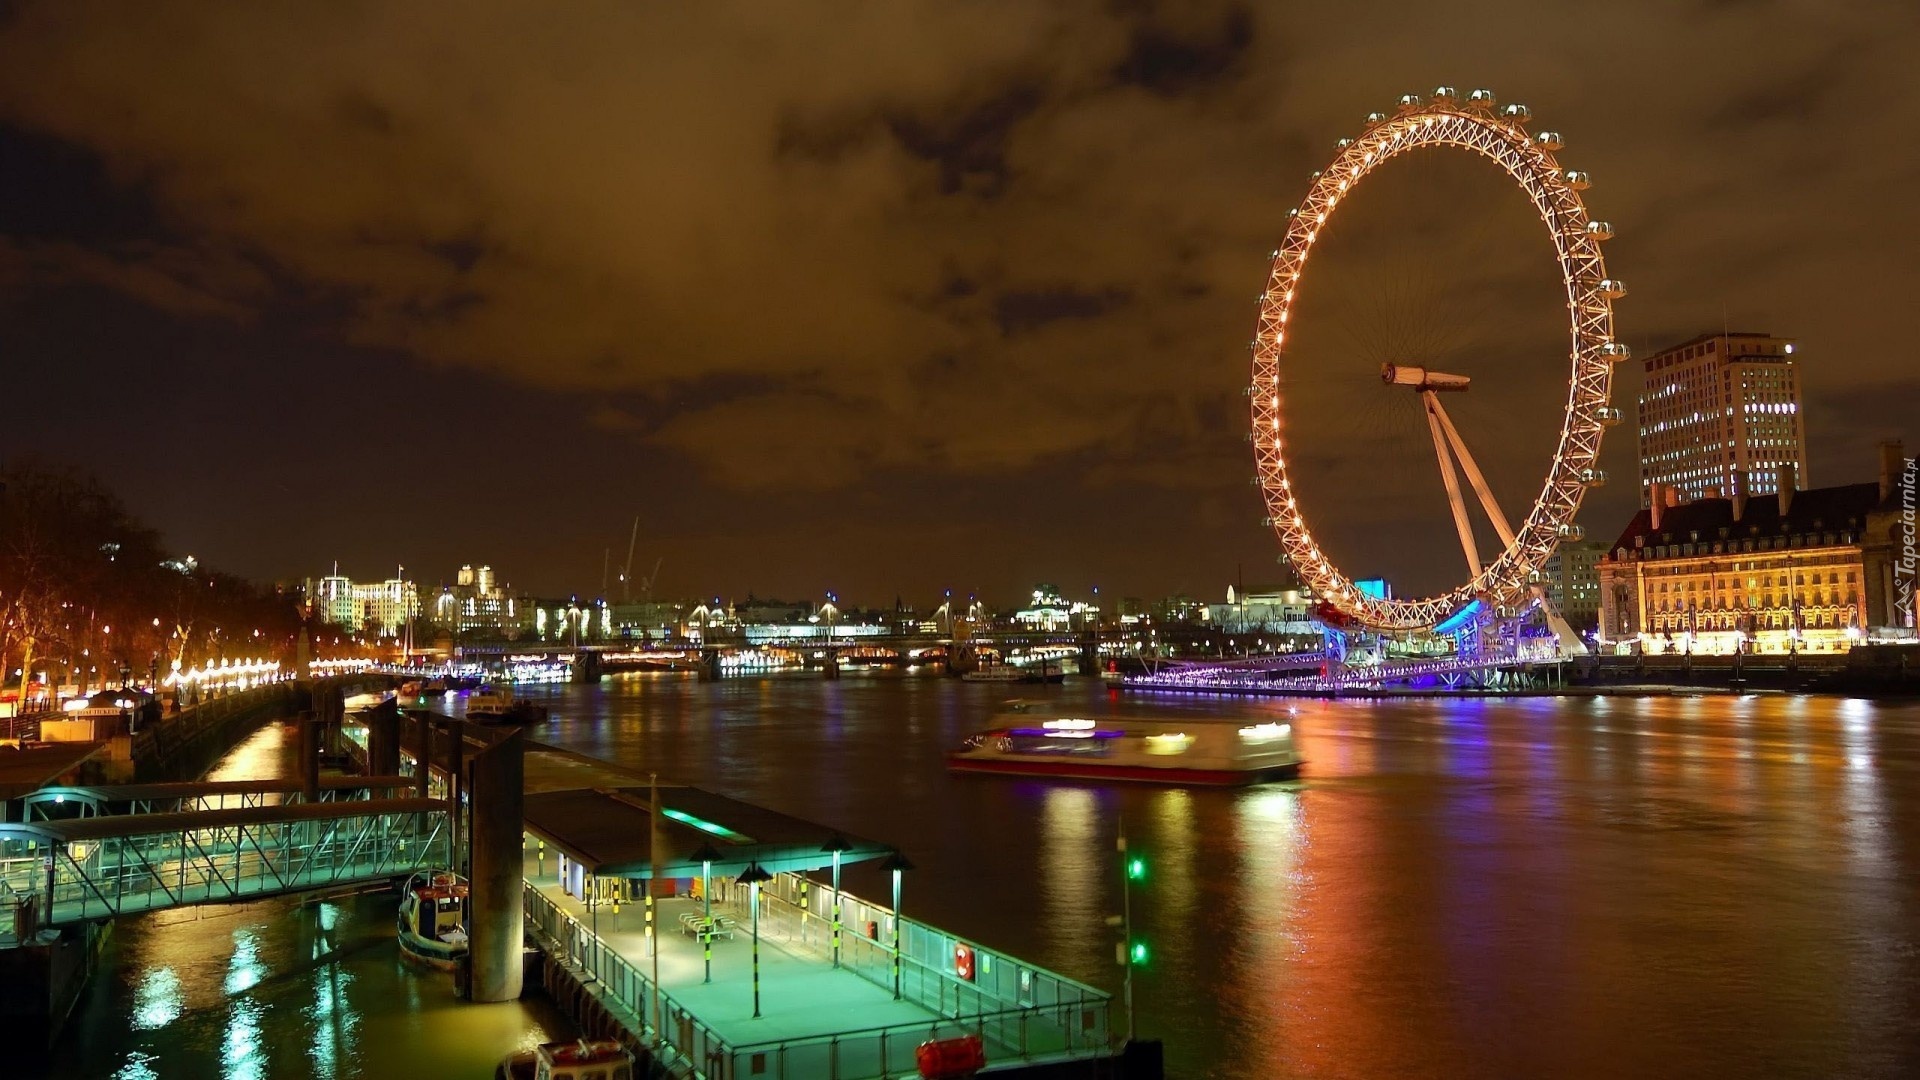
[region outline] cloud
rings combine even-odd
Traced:
[[[1172,462],[1220,462],[1245,455],[1238,391],[1266,252],[1333,141],[1401,90],[1481,80],[1533,103],[1541,124],[1568,132],[1567,161],[1596,175],[1591,204],[1620,228],[1614,266],[1634,287],[1620,325],[1637,346],[1731,319],[1798,335],[1823,369],[1810,383],[1893,377],[1896,308],[1890,284],[1906,273],[1916,166],[1887,141],[1920,107],[1903,57],[1920,39],[1903,3],[1543,5],[1516,0],[1409,15],[1393,4],[902,3],[833,10],[802,3],[715,3],[686,8],[590,1],[555,7],[473,0],[451,20],[443,3],[295,5],[24,0],[0,26],[0,119],[94,151],[119,183],[152,199],[159,231],[191,242],[8,250],[15,287],[83,280],[124,290],[164,309],[236,318],[257,307],[301,301],[336,312],[346,341],[608,401],[591,422],[681,452],[730,485],[847,485],[881,468],[1000,473],[1058,460],[1142,461],[1140,475],[1179,485]],[[1447,205],[1409,195],[1342,222],[1353,235],[1433,244],[1428,272],[1484,313],[1471,342],[1487,358],[1551,354],[1554,319],[1507,318],[1507,301],[1552,278],[1538,243],[1459,235]],[[1375,327],[1392,293],[1360,258],[1345,282],[1324,276],[1330,355],[1347,359],[1392,345],[1337,345],[1340,326]],[[1336,427],[1320,434],[1329,463],[1368,455]],[[1507,476],[1518,491],[1541,464],[1516,452]],[[1329,500],[1354,478],[1328,464]]]

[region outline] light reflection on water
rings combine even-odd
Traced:
[[[544,1000],[476,1006],[456,1000],[449,975],[416,971],[401,962],[393,938],[394,896],[371,893],[302,905],[296,900],[177,910],[121,920],[105,948],[103,963],[45,1070],[49,1077],[108,1077],[125,1080],[314,1078],[318,1080],[416,1080],[421,1077],[490,1077],[498,1060],[508,1052],[572,1033],[561,1016]],[[249,740],[215,770],[219,779],[281,773],[294,742],[275,726]]]
[[[1154,955],[1137,984],[1142,1031],[1165,1038],[1172,1077],[1912,1076],[1920,1046],[1920,705],[1814,698],[1335,702],[1277,703],[1111,697],[1086,681],[1043,690],[1077,712],[1248,714],[1292,723],[1308,762],[1302,781],[1237,791],[1107,787],[947,775],[941,753],[991,717],[1005,690],[937,679],[733,680],[709,685],[674,676],[548,689],[557,717],[539,737],[901,845],[917,866],[905,883],[907,912],[1114,992],[1121,982],[1104,916],[1118,911],[1117,825],[1151,864],[1133,914]],[[56,1076],[219,1076],[223,1051],[251,1038],[255,1075],[337,1077],[486,1076],[502,1052],[535,1039],[545,1015],[514,1006],[460,1006],[442,980],[400,969],[391,947],[391,897],[301,908],[265,904],[131,919],[111,946],[114,974],[97,984]],[[848,888],[884,900],[884,875],[855,865]],[[258,969],[237,996],[226,989],[246,964]]]
[[[1112,991],[1121,983],[1104,917],[1119,910],[1114,837],[1120,820],[1152,868],[1133,915],[1154,956],[1136,986],[1143,1031],[1166,1038],[1171,1075],[1185,1077],[1897,1075],[1920,1056],[1920,809],[1920,705],[1779,697],[1338,702],[1277,702],[1111,696],[1089,681],[1040,690],[1074,713],[1251,714],[1292,723],[1309,764],[1301,781],[1239,791],[1173,791],[947,775],[940,754],[991,717],[1005,690],[930,678],[773,679],[710,684],[667,675],[549,689],[556,717],[541,739],[714,788],[902,846],[915,861],[904,903],[910,913]],[[849,888],[884,897],[881,875],[852,867]]]

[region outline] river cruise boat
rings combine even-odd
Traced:
[[[548,718],[548,710],[545,705],[516,698],[510,686],[505,684],[485,684],[477,688],[467,696],[465,716],[470,720],[485,723],[527,724],[545,722]]]
[[[403,957],[435,969],[452,971],[468,950],[468,937],[464,928],[464,906],[468,893],[468,881],[451,871],[416,872],[406,883],[397,916],[397,936]]]
[[[1037,668],[1022,667],[1002,662],[985,664],[960,676],[963,681],[1016,684],[1060,683],[1064,681],[1064,672],[1051,666],[1048,662],[1043,660]]]
[[[1276,722],[1186,717],[1085,717],[1050,713],[1042,702],[1010,702],[992,728],[969,737],[962,746],[946,755],[950,771],[1074,779],[1130,781],[1185,786],[1237,786],[1295,777],[1302,763],[1295,748],[1290,725]]]
[[[517,1051],[502,1061],[496,1071],[496,1080],[635,1080],[635,1063],[631,1053],[619,1043],[611,1040],[583,1040],[571,1043],[548,1043],[531,1050]]]

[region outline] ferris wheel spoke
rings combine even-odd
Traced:
[[[1449,504],[1467,564],[1469,580],[1477,578],[1482,570],[1476,543],[1449,452],[1449,442],[1439,418],[1441,411],[1437,398],[1430,392],[1423,392],[1422,397],[1426,405],[1426,416]]]

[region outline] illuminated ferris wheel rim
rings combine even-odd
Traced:
[[[1269,519],[1303,583],[1351,622],[1372,629],[1408,631],[1433,628],[1478,597],[1503,607],[1523,604],[1560,539],[1577,535],[1573,520],[1586,489],[1605,480],[1594,467],[1604,428],[1620,420],[1609,404],[1612,365],[1628,358],[1629,350],[1612,337],[1612,301],[1625,293],[1623,285],[1608,276],[1600,248],[1612,227],[1590,218],[1579,192],[1588,186],[1586,173],[1562,168],[1553,155],[1563,145],[1555,132],[1529,133],[1530,112],[1519,104],[1497,109],[1491,91],[1477,90],[1463,100],[1448,86],[1426,96],[1404,95],[1395,114],[1371,113],[1359,138],[1341,140],[1333,163],[1314,175],[1307,197],[1290,214],[1286,239],[1274,255],[1253,348],[1251,399],[1255,454]],[[1478,153],[1498,164],[1529,198],[1552,235],[1566,291],[1570,333],[1568,394],[1559,442],[1539,495],[1501,552],[1462,585],[1443,594],[1409,601],[1365,594],[1321,550],[1294,495],[1285,460],[1280,373],[1289,319],[1311,249],[1345,195],[1372,171],[1397,156],[1422,147],[1454,147]]]

